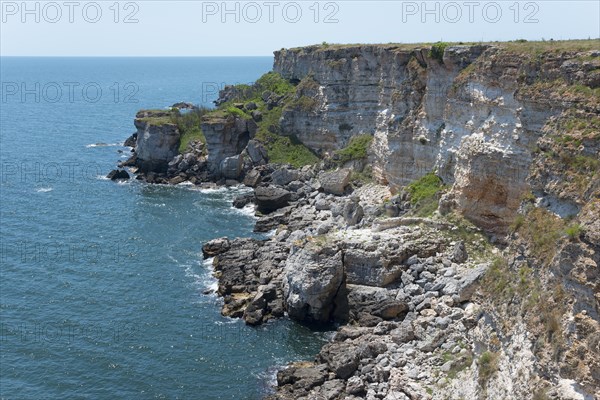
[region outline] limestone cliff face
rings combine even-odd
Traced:
[[[232,179],[237,179],[240,175],[243,165],[243,156],[240,155],[256,132],[256,123],[251,120],[247,120],[242,118],[224,114],[225,115],[214,115],[204,118],[202,124],[202,130],[205,136],[209,150],[207,159],[210,171],[216,176]]]
[[[289,79],[300,81],[298,95],[312,98],[313,102],[298,102],[305,107],[291,107],[284,111],[281,122],[283,134],[293,134],[315,151],[326,152],[343,147],[352,136],[366,133],[375,136],[371,147],[374,175],[382,183],[388,183],[394,190],[434,169],[453,190],[445,200],[453,204],[470,220],[489,231],[503,234],[519,208],[519,199],[530,187],[530,167],[535,156],[534,149],[548,122],[582,103],[580,98],[540,96],[536,84],[540,82],[598,87],[599,75],[597,64],[581,61],[587,55],[575,52],[543,53],[528,60],[520,53],[488,45],[446,47],[442,58],[433,58],[428,48],[408,48],[397,45],[358,45],[354,46],[316,46],[275,52],[274,70]]]
[[[137,136],[135,149],[137,157],[136,166],[143,172],[163,172],[167,170],[168,164],[178,153],[180,138],[180,133],[176,125],[170,121],[169,112],[151,111],[141,111],[136,114],[134,123],[137,129]]]

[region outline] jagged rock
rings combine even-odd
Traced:
[[[293,365],[278,372],[277,375],[277,381],[279,386],[282,386],[290,384],[294,384],[295,388],[305,391],[322,384],[328,377],[327,367],[324,363],[319,365],[304,367],[297,367]]]
[[[351,174],[351,170],[347,169],[341,169],[334,171],[324,172],[319,175],[318,179],[324,191],[327,193],[338,195],[343,195],[347,186],[349,185],[350,181]]]
[[[360,358],[359,355],[359,351],[357,347],[348,343],[337,343],[335,344],[326,344],[318,355],[318,360],[321,362],[327,363],[328,367],[335,373],[336,377],[343,379],[348,379],[358,368]]]
[[[137,132],[136,132],[126,139],[123,145],[123,146],[130,147],[134,147],[136,146],[137,136]]]
[[[349,201],[345,202],[342,211],[342,215],[348,226],[353,226],[359,223],[362,219],[364,215],[363,209],[356,199],[352,199]]]
[[[130,176],[126,170],[112,170],[107,176],[107,178],[114,181],[119,180],[126,180],[130,179]]]
[[[206,243],[202,246],[202,250],[204,258],[214,257],[229,250],[231,245],[230,240],[226,237],[221,237],[223,238],[214,239]]]
[[[259,171],[255,169],[253,169],[247,173],[244,178],[243,183],[244,185],[255,188],[256,187],[260,184],[262,179],[261,175]]]
[[[269,213],[283,207],[287,206],[290,199],[290,192],[284,189],[271,186],[265,187],[260,186],[255,189],[255,197],[258,210],[263,213]]]
[[[188,110],[196,109],[197,108],[194,104],[187,102],[177,102],[170,107],[179,109]]]
[[[261,165],[266,163],[268,158],[266,149],[264,147],[261,143],[255,140],[250,140],[247,145],[246,150],[251,160],[254,165]]]
[[[463,241],[460,241],[455,244],[452,255],[452,261],[460,264],[465,262],[468,258],[467,250]]]
[[[287,185],[287,184],[298,179],[299,175],[297,170],[291,169],[285,167],[281,167],[274,171],[271,175],[272,183],[276,185],[283,186]]]
[[[260,111],[256,110],[255,110],[251,112],[251,115],[253,119],[255,122],[259,122],[262,121],[263,115]]]
[[[385,319],[394,319],[400,317],[402,313],[408,311],[408,307],[406,303],[395,298],[395,292],[384,288],[349,284],[347,286],[348,295],[347,296],[351,319],[359,320],[359,314],[364,313]]]
[[[238,208],[242,208],[249,204],[253,202],[255,197],[253,193],[246,193],[235,197],[232,203],[233,207]]]
[[[342,254],[339,250],[329,247],[322,248],[317,245],[309,244],[290,255],[286,262],[284,272],[284,297],[289,316],[295,320],[310,322],[328,322],[332,319],[338,293],[343,282],[343,273]]]

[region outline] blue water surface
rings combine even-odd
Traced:
[[[198,190],[190,186],[150,186],[134,180],[118,184],[102,178],[130,151],[120,145],[134,130],[133,117],[139,108],[163,108],[181,100],[209,106],[224,83],[250,83],[271,69],[272,57],[227,58],[0,58],[0,156],[2,166],[0,200],[1,277],[0,282],[0,398],[5,399],[257,399],[265,394],[276,367],[293,360],[311,359],[323,343],[323,336],[286,320],[255,329],[220,315],[220,299],[202,292],[215,285],[210,266],[202,261],[201,246],[204,241],[221,236],[252,236],[253,215],[231,208],[231,200],[241,189]]]

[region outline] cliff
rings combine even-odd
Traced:
[[[242,183],[255,189],[253,194],[234,199],[234,207],[257,204],[256,232],[274,232],[267,240],[218,238],[203,245],[204,258],[212,257],[224,314],[254,325],[285,316],[306,324],[339,324],[335,336],[312,361],[293,364],[278,372],[275,399],[419,399],[586,400],[600,397],[600,60],[599,40],[590,41],[448,45],[325,45],[276,51],[274,69],[252,85],[228,86],[221,92],[217,109],[204,112],[198,123],[207,146],[172,157],[175,132],[167,122],[162,140],[148,140],[158,151],[136,151],[138,159],[163,161],[171,155],[168,171],[158,176],[170,183],[212,181]],[[140,123],[137,141],[152,138],[149,125]]]
[[[533,50],[524,45],[466,45],[441,47],[434,57],[430,47],[412,47],[401,45],[316,46],[275,52],[274,70],[286,78],[299,82],[297,96],[309,96],[313,101],[308,108],[290,108],[283,113],[281,124],[284,134],[296,136],[314,151],[325,152],[345,147],[353,135],[368,134],[374,137],[370,154],[376,179],[397,189],[430,171],[436,171],[446,184],[454,186],[448,196],[468,219],[489,230],[503,235],[516,214],[521,196],[530,188],[528,178],[539,138],[558,134],[546,125],[551,121],[572,118],[583,120],[597,115],[599,109],[596,89],[600,84],[597,50],[581,51],[576,46],[546,46],[539,44]],[[538,190],[539,195],[556,204],[556,208],[576,210],[582,205],[566,195]],[[588,156],[597,157],[597,143],[585,149]],[[551,92],[560,90],[566,94],[551,96]]]

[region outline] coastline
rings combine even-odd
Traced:
[[[571,339],[590,349],[586,362],[593,368],[600,362],[593,348],[598,331],[598,299],[587,296],[597,273],[598,225],[592,216],[598,208],[598,141],[592,131],[576,128],[570,157],[580,157],[584,192],[551,179],[571,182],[573,170],[552,162],[552,154],[567,150],[555,138],[566,120],[583,121],[600,113],[594,94],[600,78],[582,72],[596,71],[600,52],[574,50],[527,55],[529,63],[519,67],[523,54],[487,45],[445,46],[437,57],[431,48],[404,49],[393,45],[333,47],[315,47],[277,51],[274,72],[251,87],[225,87],[214,110],[205,110],[183,103],[172,111],[144,110],[136,115],[135,155],[119,167],[128,167],[149,183],[231,186],[242,183],[254,190],[233,200],[235,207],[256,207],[255,232],[275,232],[265,240],[217,238],[202,245],[204,259],[212,258],[223,315],[241,319],[253,326],[286,316],[306,325],[337,327],[335,336],[312,361],[293,364],[277,373],[277,390],[269,399],[325,398],[330,399],[393,399],[490,398],[519,399],[537,392],[559,399],[569,398],[569,390],[587,397],[597,386],[593,371],[568,367],[575,355],[564,347],[557,361],[550,354]],[[181,109],[191,109],[202,134],[179,155],[180,140],[192,130],[181,126]],[[387,82],[369,84],[370,59],[375,59]],[[529,230],[556,230],[543,248]],[[573,279],[564,271],[568,262],[587,277]],[[573,218],[584,228],[574,236],[565,231]],[[353,103],[340,94],[339,84],[354,92]],[[281,163],[281,146],[296,157]],[[576,321],[570,334],[561,327],[570,319]],[[358,119],[347,116],[355,111],[364,113]],[[567,77],[577,82],[556,84]]]

